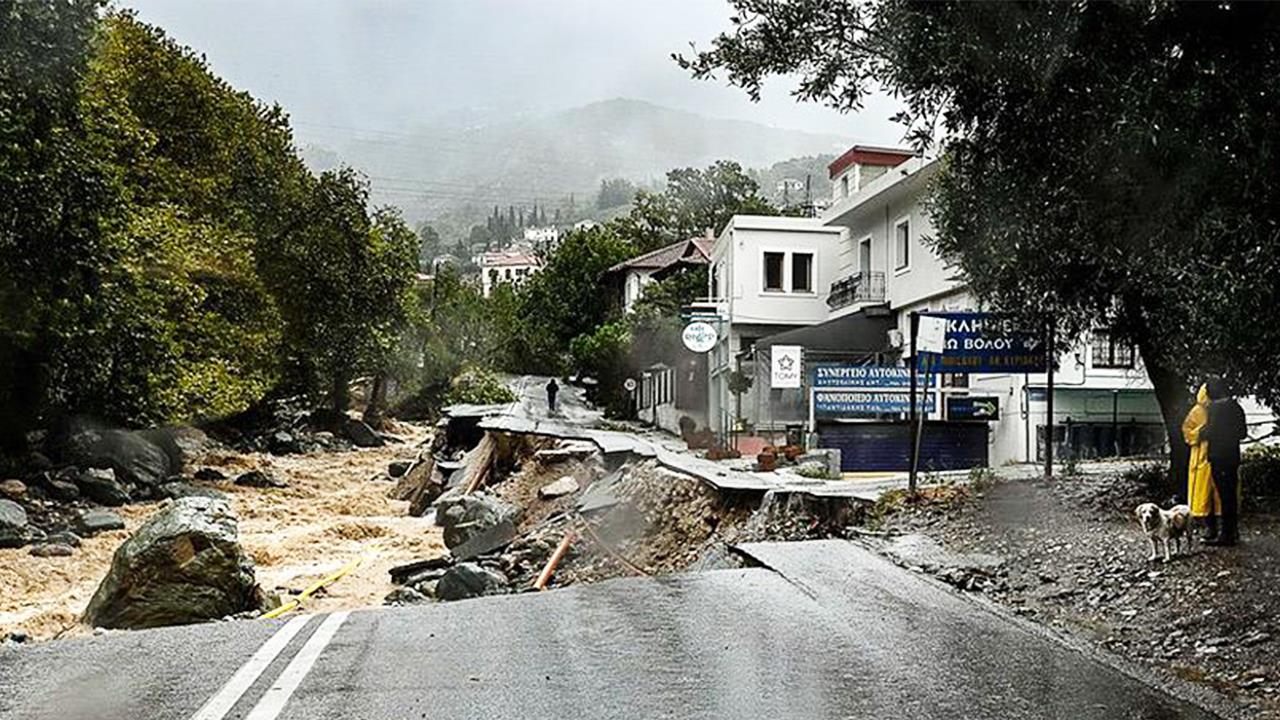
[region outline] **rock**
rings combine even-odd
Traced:
[[[172,482],[161,486],[158,490],[160,496],[171,499],[177,499],[187,497],[204,497],[223,500],[227,500],[227,495],[216,489],[183,482]]]
[[[63,557],[70,556],[74,553],[74,549],[68,545],[57,543],[44,542],[39,544],[32,546],[29,552],[32,556],[39,557]]]
[[[435,593],[437,599],[447,601],[458,600],[502,593],[507,590],[508,582],[506,577],[497,571],[469,562],[456,565],[443,575],[436,584]]]
[[[0,548],[7,547],[11,548],[24,546],[28,540],[29,526],[28,516],[24,508],[11,500],[0,499]]]
[[[115,506],[126,504],[132,500],[129,493],[117,480],[114,470],[107,468],[90,468],[81,473],[77,478],[76,483],[81,493],[87,498],[102,505]]]
[[[216,482],[226,480],[227,476],[222,472],[214,468],[206,467],[202,467],[193,474],[193,479],[204,482]]]
[[[392,590],[384,599],[383,604],[390,606],[399,606],[420,604],[430,602],[430,598],[415,589],[408,587],[402,587]]]
[[[555,481],[539,489],[537,494],[544,499],[552,499],[574,493],[578,491],[580,486],[576,480],[571,476],[563,476]]]
[[[37,483],[46,493],[52,499],[63,502],[72,502],[79,499],[81,495],[79,488],[74,481],[74,476],[56,475],[50,472],[43,472],[38,476]]]
[[[129,629],[155,627],[216,619],[258,609],[260,604],[252,563],[239,544],[237,522],[227,501],[194,497],[180,499],[153,515],[115,551],[110,569],[87,606],[84,618],[90,626]]]
[[[82,542],[80,537],[71,531],[66,530],[49,534],[45,539],[45,543],[65,545],[75,548],[80,547]]]
[[[345,435],[358,447],[380,447],[385,444],[383,438],[367,424],[359,420],[349,419],[344,423],[343,430]]]
[[[102,532],[125,529],[125,524],[122,518],[114,512],[97,509],[92,509],[84,512],[76,519],[76,527],[80,536],[87,537]]]
[[[391,461],[388,466],[387,475],[392,478],[398,478],[403,476],[411,469],[414,464],[414,460],[408,460],[403,459]]]
[[[16,500],[26,495],[27,489],[26,485],[22,481],[15,479],[10,479],[0,482],[0,495]]]
[[[443,529],[443,537],[446,547],[452,548],[460,545],[475,537],[485,533],[506,520],[514,524],[518,516],[518,508],[485,493],[479,492],[468,495],[459,495],[443,499],[436,504],[437,514],[437,522]]]
[[[287,484],[278,480],[273,476],[267,472],[260,470],[251,470],[236,477],[233,481],[235,485],[246,487],[267,488],[286,488]]]
[[[271,435],[268,442],[268,448],[271,453],[279,455],[296,454],[304,452],[304,449],[298,439],[292,434],[284,430],[278,430]]]
[[[26,643],[29,638],[26,632],[18,631],[12,631],[7,634],[5,641],[17,644],[21,644]]]
[[[81,467],[113,468],[119,483],[149,488],[160,484],[167,478],[181,471],[181,452],[170,434],[164,431],[83,430],[73,435],[68,445],[68,453],[74,463]]]

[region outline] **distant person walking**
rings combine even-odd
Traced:
[[[550,414],[555,414],[557,407],[557,398],[559,390],[559,385],[553,377],[546,385],[547,401]]]
[[[1196,403],[1188,413],[1182,425],[1182,433],[1186,444],[1190,447],[1187,498],[1192,517],[1204,525],[1204,530],[1202,539],[1206,541],[1217,537],[1219,533],[1218,518],[1221,514],[1221,501],[1213,481],[1207,438],[1203,432],[1208,420],[1208,408],[1211,402],[1206,385],[1202,385],[1197,394]]]
[[[1207,452],[1214,484],[1221,501],[1221,513],[1218,536],[1206,541],[1206,545],[1231,546],[1238,542],[1238,521],[1239,491],[1238,472],[1241,458],[1240,442],[1247,437],[1247,427],[1243,410],[1231,395],[1224,381],[1219,378],[1212,378],[1206,383],[1208,395],[1211,401],[1207,408],[1207,423],[1200,433],[1200,437],[1208,441]]]

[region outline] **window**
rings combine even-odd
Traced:
[[[896,261],[895,270],[903,270],[909,268],[909,251],[910,225],[909,220],[904,219],[895,224],[895,257]]]
[[[850,187],[848,175],[847,174],[841,178],[841,189],[842,197],[848,198],[850,191]]]
[[[778,252],[765,252],[764,257],[764,290],[779,292],[784,291],[784,253]]]
[[[813,267],[813,255],[809,253],[793,253],[792,258],[792,283],[791,288],[792,292],[808,293],[813,291],[812,271]]]
[[[869,236],[860,240],[859,247],[859,263],[858,270],[862,273],[866,273],[871,271],[871,248],[872,238]]]
[[[718,300],[720,296],[719,291],[719,281],[721,269],[721,264],[716,264],[712,270],[710,280],[710,298],[713,300]]]
[[[1134,367],[1134,349],[1132,345],[1118,340],[1107,330],[1096,330],[1092,336],[1092,363],[1095,368],[1119,368],[1126,369]]]

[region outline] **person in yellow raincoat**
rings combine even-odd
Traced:
[[[1221,513],[1221,500],[1212,478],[1211,467],[1208,454],[1208,442],[1201,438],[1201,432],[1208,423],[1208,408],[1210,401],[1206,385],[1199,388],[1195,404],[1188,413],[1182,425],[1182,433],[1185,441],[1190,448],[1189,470],[1187,498],[1192,517],[1200,520],[1205,528],[1204,538],[1216,537],[1218,532],[1217,520]]]

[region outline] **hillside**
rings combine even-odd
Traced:
[[[764,168],[789,158],[841,152],[849,141],[838,137],[777,128],[750,122],[707,117],[635,100],[615,99],[541,116],[524,117],[471,127],[435,127],[404,133],[356,134],[303,150],[308,162],[318,170],[344,161],[371,176],[377,202],[399,204],[412,222],[430,218],[451,235],[480,220],[496,205],[537,206],[553,210],[559,207],[567,216],[583,214],[592,204],[601,179],[623,177],[641,183],[656,183],[672,167],[705,165],[717,159],[733,159],[750,168]],[[772,196],[772,187],[761,188]]]

